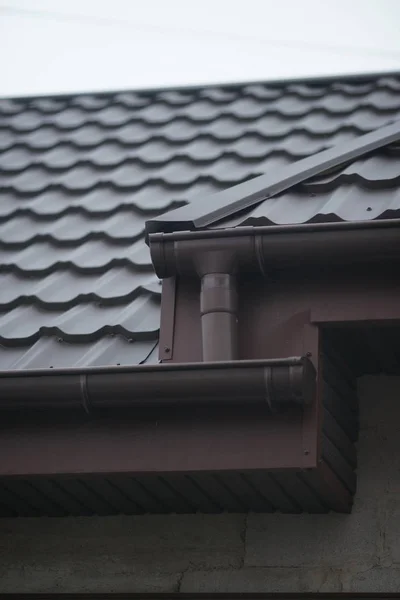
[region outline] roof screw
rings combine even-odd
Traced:
[[[372,211],[372,209],[373,208],[369,207],[365,210],[370,211]]]
[[[308,357],[312,357],[312,353],[311,352],[307,352],[306,355]]]
[[[309,450],[304,450],[304,455],[309,455],[310,451],[309,453]]]
[[[170,347],[166,346],[164,349],[165,353],[170,353],[171,350]]]

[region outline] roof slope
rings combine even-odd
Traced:
[[[400,118],[400,77],[384,77],[372,80],[250,85],[182,91],[166,91],[12,100],[0,100],[0,340],[0,368],[56,367],[136,363],[156,359],[161,286],[153,274],[144,237],[144,221],[200,196],[216,192],[389,123]],[[359,160],[337,172],[315,179],[257,207],[244,217],[258,223],[282,223],[337,219],[376,218],[400,209],[399,191],[400,164],[393,148]]]
[[[311,178],[302,184],[280,194],[241,214],[223,222],[224,227],[231,227],[239,225],[263,226],[273,224],[294,224],[316,222],[354,221],[395,218],[400,218],[400,144],[393,144],[387,147],[359,159],[332,172]],[[217,226],[222,226],[222,221]]]

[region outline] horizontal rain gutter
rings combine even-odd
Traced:
[[[206,230],[151,234],[149,238],[152,261],[158,277],[163,278],[185,274],[203,276],[209,273],[224,273],[235,274],[244,269],[265,274],[274,269],[294,268],[307,266],[365,264],[394,261],[400,262],[400,219],[382,220],[256,227],[244,227],[216,230]]]
[[[200,313],[202,336],[202,353],[204,361],[217,361],[235,359],[237,355],[238,320],[237,315],[237,276],[241,271],[260,273],[264,276],[277,269],[281,270],[289,268],[348,266],[349,265],[400,262],[400,219],[391,220],[257,227],[246,227],[216,230],[209,230],[151,234],[149,240],[152,262],[159,279],[177,276],[199,277],[201,281],[200,296]]]
[[[90,414],[106,409],[142,409],[158,407],[206,405],[210,406],[251,405],[263,406],[273,412],[280,411],[290,406],[304,406],[312,402],[315,392],[315,369],[307,357],[291,357],[286,359],[279,359],[199,363],[143,365],[128,367],[110,367],[86,369],[75,369],[10,371],[0,373],[0,411],[42,410],[80,410]]]

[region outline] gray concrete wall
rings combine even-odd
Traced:
[[[352,515],[288,515],[276,514],[115,517],[104,518],[28,519],[0,520],[0,592],[85,592],[94,591],[114,592],[330,592],[345,591],[398,592],[400,584],[400,378],[368,377],[359,381],[361,405],[361,432],[359,444],[358,492]]]

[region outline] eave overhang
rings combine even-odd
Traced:
[[[1,473],[6,492],[50,483],[44,478],[57,476],[58,490],[84,485],[84,497],[91,485],[101,486],[107,500],[117,496],[120,506],[127,503],[106,478],[119,475],[124,488],[137,486],[127,512],[140,512],[137,502],[143,490],[148,492],[141,511],[158,512],[153,499],[178,512],[233,510],[275,510],[321,512],[328,510],[349,511],[355,489],[357,402],[354,380],[340,360],[335,365],[322,349],[321,318],[322,302],[329,296],[320,277],[313,288],[293,280],[285,269],[311,268],[314,277],[320,266],[339,266],[374,265],[375,276],[381,265],[400,263],[400,219],[387,220],[205,230],[227,217],[246,209],[289,188],[400,139],[399,121],[344,145],[321,152],[274,173],[262,176],[148,222],[145,228],[157,276],[172,282],[170,295],[163,293],[161,339],[171,338],[159,354],[164,364],[106,368],[8,372],[0,373],[0,408],[5,426],[0,451],[11,458]],[[343,306],[349,315],[346,301],[328,321],[343,322]],[[241,287],[240,274],[256,274],[252,285]],[[365,297],[364,279],[356,282],[354,298]],[[395,320],[399,320],[396,286],[391,284]],[[381,314],[380,305],[369,301],[367,316]],[[39,415],[39,423],[29,421],[32,411]],[[267,279],[276,270],[283,278]],[[380,288],[379,302],[388,300]],[[329,410],[335,410],[335,419],[331,419]],[[7,425],[19,423],[13,430]]]

